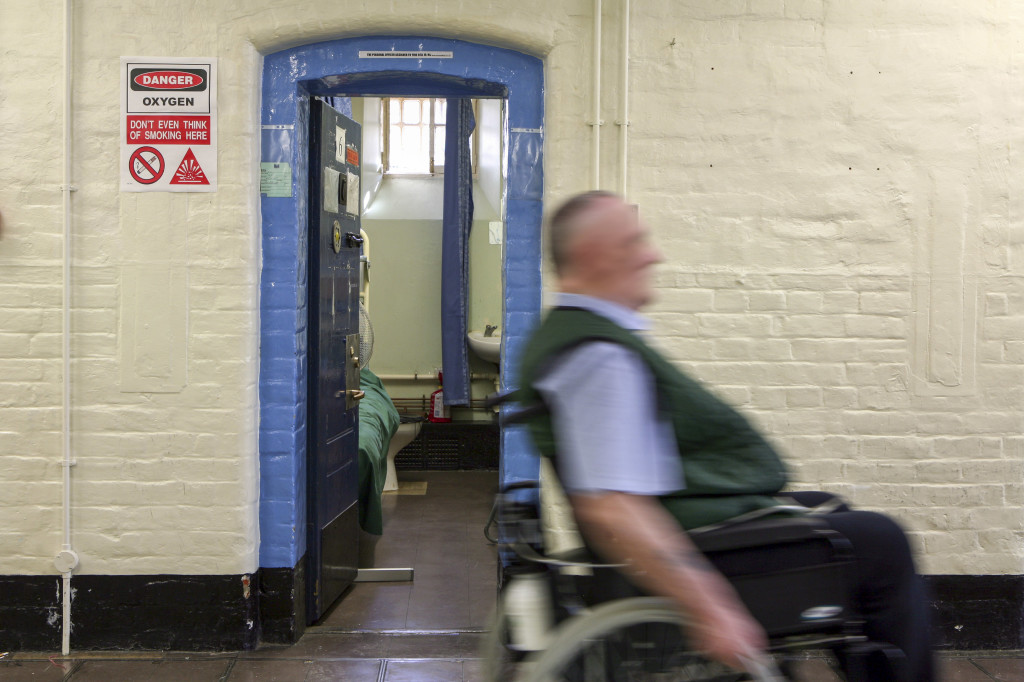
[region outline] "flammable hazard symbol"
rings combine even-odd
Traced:
[[[174,174],[173,178],[168,183],[172,185],[210,185],[209,181],[197,160],[191,148],[189,148]]]

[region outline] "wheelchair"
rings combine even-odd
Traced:
[[[803,507],[782,507],[789,515],[739,518],[687,533],[693,542],[727,578],[770,639],[769,655],[747,661],[741,672],[709,659],[686,640],[687,617],[667,600],[640,594],[613,566],[599,562],[585,547],[567,552],[547,552],[540,518],[537,481],[521,481],[501,488],[491,517],[498,529],[497,541],[505,564],[506,579],[482,641],[483,679],[492,682],[688,680],[698,682],[780,682],[793,679],[795,664],[810,651],[830,650],[844,665],[848,682],[882,682],[895,679],[903,653],[887,644],[869,641],[851,610],[848,586],[853,557],[849,542]],[[503,417],[504,424],[524,420],[524,411]]]

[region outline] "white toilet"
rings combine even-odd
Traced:
[[[386,461],[386,480],[383,488],[383,492],[392,492],[398,490],[398,483],[395,462],[396,455],[417,436],[423,423],[422,418],[414,421],[402,421],[390,441]]]

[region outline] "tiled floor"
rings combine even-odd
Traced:
[[[293,646],[266,646],[252,652],[197,654],[174,652],[75,652],[67,659],[47,653],[0,654],[0,681],[145,682],[317,682],[321,681],[382,682],[470,682],[480,679],[479,640],[495,594],[495,551],[482,536],[497,482],[495,472],[401,472],[400,479],[427,480],[427,495],[388,495],[385,500],[385,531],[376,551],[378,567],[415,567],[413,583],[362,583],[355,585],[317,625],[313,627]],[[942,655],[940,662],[943,682],[1024,682],[1024,651]],[[801,661],[798,668],[802,682],[833,682],[840,679],[819,659]]]
[[[376,550],[376,567],[415,567],[415,580],[410,583],[361,583],[354,586],[321,621],[316,630],[481,631],[496,599],[496,549],[484,539],[483,531],[496,493],[497,473],[485,471],[458,472],[399,472],[400,481],[424,480],[428,483],[425,495],[385,494],[384,499],[384,531]]]

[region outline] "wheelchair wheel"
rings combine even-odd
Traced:
[[[655,598],[640,597],[609,602],[567,621],[555,632],[546,650],[533,656],[524,663],[516,680],[520,682],[573,682],[610,681],[619,682],[677,680],[700,682],[738,682],[742,680],[753,680],[757,682],[776,682],[783,679],[770,671],[760,671],[753,674],[740,672],[710,660],[689,646],[681,629],[686,620],[667,601]]]

